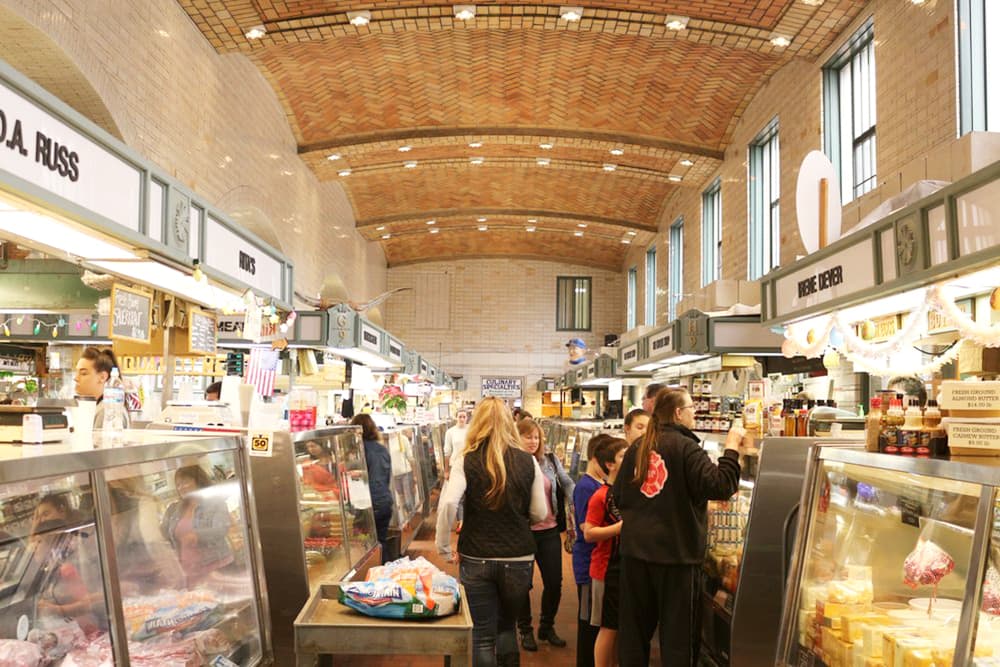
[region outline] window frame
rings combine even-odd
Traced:
[[[627,275],[626,312],[626,331],[630,330],[636,327],[637,323],[637,266],[633,266],[628,269]]]
[[[958,137],[973,131],[1000,131],[1000,43],[1000,7],[989,0],[956,0],[956,53],[958,88]]]
[[[677,306],[683,298],[684,262],[684,217],[679,217],[670,225],[668,235],[668,321],[673,321],[677,316]]]
[[[781,187],[779,123],[777,115],[761,130],[748,147],[747,171],[748,221],[747,225],[748,241],[747,274],[748,280],[758,280],[780,264],[780,211]]]
[[[644,320],[646,325],[656,325],[656,319],[656,248],[654,244],[648,248],[645,255],[646,258],[644,304]]]
[[[722,259],[722,213],[721,178],[716,178],[702,193],[702,269],[701,273],[702,287],[705,287],[716,281],[721,279]]]
[[[869,17],[864,23],[823,67],[823,143],[824,151],[833,164],[839,179],[841,203],[845,205],[877,187],[877,71],[875,59],[873,18]],[[847,169],[844,113],[845,105],[850,107],[851,148],[848,173]],[[872,108],[860,110],[861,102],[856,94],[863,86],[867,91]],[[871,171],[863,180],[859,180],[858,158],[863,163],[867,160],[871,166]],[[849,97],[844,94],[842,78],[846,68],[850,75],[851,88]],[[855,125],[864,123],[863,113],[870,115],[871,124],[863,126],[859,132]],[[862,60],[869,66],[862,72]],[[855,75],[856,64],[859,70]]]
[[[592,309],[593,303],[592,276],[557,276],[556,295],[556,331],[581,331],[588,332],[592,331]],[[565,281],[573,281],[572,286],[573,304],[571,308],[572,320],[569,327],[562,326],[561,318],[562,310],[562,286]],[[586,304],[586,322],[584,327],[577,320],[582,313],[578,311],[580,307],[577,303],[577,289],[581,284],[585,284]]]

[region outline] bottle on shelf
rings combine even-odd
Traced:
[[[808,436],[808,423],[811,406],[807,406],[805,401],[799,400],[796,404],[796,429],[795,434],[800,437],[804,437]]]
[[[881,399],[877,397],[870,399],[870,409],[865,421],[866,447],[866,451],[875,452],[879,452],[879,437],[882,425],[882,420],[883,416]]]
[[[900,453],[899,441],[899,429],[905,423],[905,418],[900,399],[894,398],[890,401],[889,409],[884,413],[883,424],[879,440],[879,451],[883,453],[897,455]]]
[[[110,379],[105,383],[101,405],[103,413],[102,429],[102,436],[106,442],[112,443],[120,440],[124,431],[125,390],[117,366],[111,369]]]
[[[942,416],[936,399],[930,399],[923,414],[923,429],[921,435],[921,447],[918,451],[918,456],[939,457],[946,456],[948,452],[947,439],[947,434],[941,423]]]
[[[782,412],[783,424],[783,435],[789,437],[794,437],[796,434],[796,417],[793,399],[785,399]]]
[[[905,456],[916,456],[919,445],[920,434],[923,429],[923,416],[920,409],[918,399],[914,398],[910,398],[909,403],[904,415],[904,422],[899,431],[899,454]]]

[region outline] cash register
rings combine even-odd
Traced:
[[[20,443],[22,438],[23,417],[27,414],[40,415],[42,422],[42,442],[56,442],[68,438],[71,433],[69,414],[64,406],[0,406],[0,443]]]

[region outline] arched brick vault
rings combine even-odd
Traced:
[[[281,99],[302,157],[320,179],[340,182],[348,193],[362,234],[383,244],[389,266],[448,258],[509,256],[551,259],[619,270],[630,242],[649,243],[664,202],[677,188],[700,187],[717,168],[746,105],[772,73],[793,58],[816,58],[863,8],[864,0],[827,0],[816,7],[797,0],[608,0],[585,3],[583,20],[573,23],[560,20],[560,5],[575,3],[502,0],[478,3],[475,20],[455,20],[451,4],[416,0],[178,0],[218,52],[243,52],[258,66]],[[370,10],[372,22],[359,28],[348,23],[347,11]],[[671,31],[664,26],[667,14],[690,17],[685,31]],[[254,26],[265,26],[265,37],[249,40],[244,34]],[[792,45],[782,48],[770,43],[774,35],[788,36]]]

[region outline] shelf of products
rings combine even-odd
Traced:
[[[997,562],[1000,534],[997,524],[1000,466],[988,457],[972,463],[901,458],[855,451],[824,450],[816,460],[812,485],[805,494],[798,551],[791,575],[779,653],[780,664],[842,666],[861,664],[871,666],[960,664],[977,666],[996,665],[1000,647]]]
[[[248,504],[247,468],[239,438],[180,438],[174,433],[125,432],[126,447],[101,450],[55,443],[31,448],[0,444],[0,633],[0,655],[12,665],[107,665],[128,663],[135,666],[170,664],[199,665],[221,664],[256,665],[269,658],[265,601],[259,574],[259,546]]]

